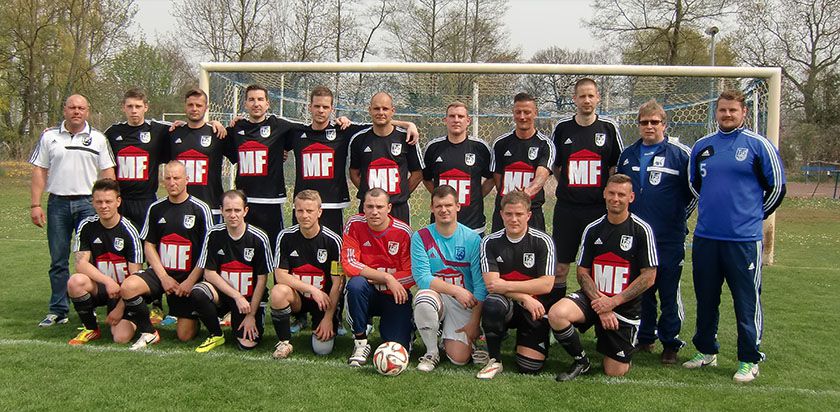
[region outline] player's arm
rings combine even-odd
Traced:
[[[409,177],[408,181],[409,193],[413,192],[417,187],[423,180],[422,172],[419,170],[411,171]]]
[[[428,180],[424,179],[423,182],[424,187],[426,188],[429,193],[431,193],[433,192],[435,188],[434,183],[432,180]]]
[[[767,139],[761,139],[764,151],[761,152],[760,161],[761,170],[760,175],[757,171],[759,183],[764,190],[763,205],[764,219],[770,216],[775,210],[781,204],[786,193],[786,187],[785,174],[781,159],[776,148]]]
[[[360,187],[361,179],[361,174],[360,169],[356,169],[350,168],[349,171],[349,175],[350,179],[353,184],[357,189]]]
[[[495,188],[497,184],[494,175],[494,178],[487,178],[483,180],[482,185],[482,197],[486,197]]]
[[[532,181],[524,190],[526,194],[533,198],[540,190],[542,190],[548,178],[551,174],[551,170],[546,167],[542,166],[538,166],[536,170],[535,175]]]
[[[110,296],[114,297],[119,295],[119,285],[111,277],[104,274],[95,266],[90,262],[91,254],[90,250],[81,250],[74,253],[75,268],[76,272],[84,274],[93,281],[105,284]],[[116,293],[112,293],[112,287],[115,292]]]
[[[225,139],[228,133],[227,130],[223,124],[218,121],[214,120],[212,120],[207,123],[212,127],[212,128],[214,132],[219,139]]]
[[[601,296],[600,298],[593,300],[591,306],[599,314],[610,312],[615,308],[638,297],[648,289],[654,285],[656,274],[656,267],[649,267],[640,269],[640,275],[626,288],[620,293],[611,297],[607,296]]]
[[[220,292],[237,301],[237,307],[241,309],[240,300],[243,300],[247,303],[244,305],[250,307],[250,303],[240,294],[238,290],[234,289],[227,281],[220,276],[216,270],[205,268],[204,271],[204,280],[211,284]],[[240,311],[240,313],[248,313],[244,312]]]
[[[287,269],[278,267],[274,272],[275,283],[287,285],[294,290],[301,293],[306,293],[310,294],[321,310],[326,310],[329,303],[329,296],[316,286],[303,282],[297,277],[292,275]]]
[[[178,284],[166,271],[162,264],[162,262],[157,250],[157,245],[148,241],[144,241],[144,251],[148,264],[160,281],[166,293],[173,293],[177,290]]]
[[[512,293],[518,293],[530,295],[542,295],[550,292],[554,284],[554,276],[539,276],[541,277],[523,281],[505,281],[499,278],[499,281],[504,282],[505,294]],[[497,281],[497,289],[499,285]]]
[[[250,310],[247,316],[250,317],[254,317],[258,310],[259,310],[263,295],[265,292],[268,276],[268,272],[263,274],[257,275],[257,281],[254,287],[254,291],[251,297],[250,304]]]
[[[577,270],[577,279],[582,291],[584,292],[589,299],[593,301],[601,297],[601,294],[598,292],[597,287],[591,275],[591,268],[578,265]]]
[[[187,278],[182,282],[178,285],[176,293],[180,296],[186,297],[189,296],[193,286],[198,282],[204,272],[204,268],[200,267],[197,264],[191,271]]]
[[[30,209],[31,219],[34,224],[39,227],[44,227],[46,220],[43,207],[41,205],[41,198],[45,188],[48,174],[48,169],[38,166],[33,166],[32,169],[30,191]]]
[[[111,167],[100,170],[99,177],[101,179],[109,179],[116,180],[116,176],[115,174],[114,167]]]
[[[494,185],[498,194],[502,194],[502,174],[499,173],[494,171],[493,178]]]
[[[408,145],[416,145],[419,141],[419,131],[415,123],[409,121],[391,120],[392,125],[402,128],[406,130],[407,140]]]
[[[138,263],[130,262],[128,264],[128,272],[129,274],[133,274],[138,272],[142,270],[142,263]]]

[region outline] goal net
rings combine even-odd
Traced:
[[[327,86],[335,93],[335,116],[346,116],[356,122],[370,122],[367,110],[370,97],[378,91],[386,91],[393,96],[397,119],[416,122],[421,134],[420,145],[447,133],[443,121],[446,106],[455,100],[467,103],[472,120],[470,133],[491,144],[494,139],[512,129],[512,97],[519,92],[526,91],[536,97],[539,108],[537,129],[549,136],[558,120],[574,112],[573,85],[582,76],[597,80],[601,96],[599,115],[612,118],[618,125],[626,146],[639,138],[636,118],[639,105],[653,98],[665,107],[668,119],[668,135],[689,146],[715,129],[713,108],[716,97],[725,88],[739,89],[747,96],[748,126],[778,144],[780,69],[773,68],[505,64],[367,63],[203,63],[201,69],[201,87],[209,93],[211,118],[225,123],[238,114],[244,113],[245,87],[256,82],[268,89],[272,113],[297,121],[310,122],[307,105],[309,93],[315,86]],[[409,204],[412,214],[412,224],[416,229],[429,222],[429,195],[422,185],[412,194]],[[546,185],[547,199],[544,207],[547,227],[551,227],[555,181],[551,178]],[[765,226],[766,262],[772,261],[773,223]],[[290,156],[286,166],[287,186],[290,196],[294,182],[294,159]],[[491,193],[485,201],[488,222],[493,205]],[[347,216],[359,210],[355,200],[345,211]],[[355,196],[355,188],[351,185],[351,197]],[[287,223],[291,212],[287,207]]]

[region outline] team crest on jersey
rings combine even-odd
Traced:
[[[261,126],[260,129],[260,136],[264,138],[268,138],[270,136],[271,132],[271,127],[267,125],[265,126]]]
[[[526,268],[531,268],[534,266],[535,262],[535,254],[533,253],[524,253],[523,256],[523,263]]]
[[[633,242],[633,236],[629,235],[622,235],[621,237],[619,247],[624,251],[628,251],[632,248]]]
[[[90,146],[92,143],[92,137],[89,135],[87,135],[84,140],[83,143],[84,146]]]
[[[202,147],[208,147],[211,145],[211,141],[212,137],[209,135],[203,135],[201,136],[200,137],[200,143]]]
[[[391,154],[394,156],[398,156],[402,151],[402,144],[400,143],[392,143],[391,148]]]
[[[539,148],[537,147],[529,147],[528,154],[528,158],[531,160],[535,160],[537,157],[539,153]]]
[[[473,153],[466,153],[465,156],[465,164],[468,166],[473,166],[475,163],[475,154]]]
[[[747,148],[741,147],[736,150],[736,154],[735,157],[737,161],[743,161],[747,158],[748,150]]]
[[[149,132],[140,132],[139,137],[140,141],[145,144],[150,142],[151,140],[151,133]]]
[[[660,172],[651,172],[649,175],[649,183],[654,186],[658,185],[661,181],[661,177],[662,173]]]
[[[251,262],[254,256],[254,252],[255,252],[254,248],[244,248],[243,251],[243,256],[246,261]]]
[[[654,167],[664,167],[665,163],[665,157],[663,156],[654,156],[652,163]]]
[[[601,147],[605,144],[606,140],[606,134],[602,133],[595,133],[595,144],[600,147]]]
[[[317,252],[316,257],[319,263],[325,263],[327,259],[328,255],[326,249],[318,249]]]
[[[328,141],[333,141],[336,139],[337,135],[336,130],[334,129],[327,129],[325,132],[325,136]]]
[[[389,241],[388,244],[388,253],[391,255],[395,255],[398,253],[399,249],[399,243],[394,241]]]
[[[183,224],[186,229],[190,229],[194,227],[196,218],[195,215],[185,215],[183,220]]]
[[[114,244],[114,249],[117,251],[122,251],[124,247],[124,239],[120,238],[121,237],[116,237],[115,236],[113,246]]]
[[[456,246],[455,249],[455,259],[458,260],[463,260],[465,257],[465,247],[461,246]]]

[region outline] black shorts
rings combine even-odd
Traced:
[[[545,220],[542,205],[534,206],[533,204],[531,210],[532,215],[528,222],[528,226],[545,232]],[[491,233],[498,231],[504,228],[503,224],[503,220],[501,216],[501,197],[496,196],[492,220]]]
[[[547,318],[543,317],[534,321],[528,311],[518,303],[509,298],[504,297],[507,301],[507,307],[509,308],[505,317],[505,325],[507,329],[517,329],[515,346],[521,346],[529,348],[539,352],[547,357],[550,342],[549,339],[550,327]]]
[[[169,315],[178,318],[198,319],[198,315],[188,295],[184,297],[172,294],[166,294],[160,280],[151,268],[136,273],[135,276],[139,276],[147,285],[150,291],[149,295],[144,297],[147,303],[158,300],[165,294],[169,310]]]
[[[321,311],[316,302],[312,299],[305,297],[301,293],[296,291],[296,292],[301,300],[301,309],[293,314],[310,314],[312,319],[313,330],[317,328],[317,327],[324,318],[325,312]],[[339,312],[337,309],[333,316],[333,333],[337,333],[338,328],[340,321]],[[339,299],[340,302],[343,299]]]
[[[97,289],[96,294],[92,296],[93,307],[107,306],[107,312],[109,313],[116,307],[120,300],[121,299],[111,299],[108,295],[105,283],[95,282]]]
[[[319,222],[320,225],[328,228],[340,236],[343,234],[344,216],[343,218],[344,209],[322,209],[322,213]],[[298,223],[293,210],[292,217],[292,223],[293,225]]]
[[[216,292],[219,296],[219,301],[217,305],[217,313],[220,318],[229,312],[231,315],[231,332],[238,338],[244,338],[244,329],[240,330],[239,328],[246,315],[242,314],[238,311],[236,303],[234,299],[218,291]],[[258,332],[258,336],[255,342],[260,342],[264,332],[264,327],[265,303],[262,301],[255,315],[255,321]],[[250,301],[250,297],[246,297]]]
[[[391,209],[390,216],[400,220],[409,225],[410,225],[410,212],[408,203],[391,203],[392,207]],[[360,202],[359,209],[359,213],[364,213],[364,206],[363,202]]]
[[[580,290],[566,297],[574,302],[584,313],[585,321],[575,325],[582,333],[594,326],[597,339],[597,343],[596,348],[598,352],[610,358],[622,363],[630,363],[632,355],[636,348],[638,329],[638,320],[628,322],[619,317],[618,320],[619,326],[619,330],[605,330],[602,326],[599,316],[591,307],[591,300]]]
[[[274,250],[276,240],[279,233],[283,228],[283,209],[281,204],[249,203],[249,211],[246,217],[246,222],[261,229],[266,232],[271,243],[272,251]]]
[[[574,262],[580,247],[580,243],[583,232],[587,225],[604,215],[606,211],[604,203],[592,206],[580,205],[571,205],[558,202],[555,206],[553,220],[553,227],[552,236],[555,244],[556,260],[559,263],[569,263]]]
[[[130,220],[138,231],[141,231],[144,225],[147,212],[150,205],[156,201],[156,198],[136,199],[132,199],[122,198],[121,204],[118,209],[119,213]]]

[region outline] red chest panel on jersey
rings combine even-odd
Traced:
[[[630,267],[630,262],[611,252],[597,256],[593,261],[592,270],[591,274],[598,290],[608,296],[613,296],[621,293],[629,285]]]
[[[463,288],[464,286],[463,274],[457,270],[447,267],[434,274],[435,276],[448,283]]]
[[[239,146],[238,151],[238,171],[240,176],[267,176],[268,172],[268,147],[256,141],[248,141]]]
[[[503,181],[503,195],[515,190],[521,190],[528,186],[533,181],[535,174],[535,168],[524,162],[520,161],[510,164],[504,168]]]
[[[253,293],[254,280],[253,269],[252,267],[237,261],[221,264],[219,274],[226,281],[243,296],[249,296]]]
[[[301,166],[303,179],[307,180],[314,179],[332,179],[334,176],[334,171],[335,151],[331,148],[325,145],[319,143],[315,143],[310,145],[301,151],[302,164]]]
[[[469,174],[460,170],[453,168],[441,174],[439,178],[440,185],[448,185],[454,188],[458,194],[458,202],[463,206],[468,206],[471,202],[470,190],[471,188],[471,178]]]
[[[181,161],[185,165],[188,181],[188,185],[200,185],[204,186],[208,184],[208,176],[209,158],[205,155],[193,149],[191,149],[178,155],[177,160]]]
[[[122,181],[144,181],[148,180],[149,168],[149,152],[133,146],[129,146],[117,152],[117,180]]]
[[[503,274],[499,276],[504,280],[509,281],[524,281],[530,280],[534,279],[530,276],[523,274],[517,271],[513,271],[506,274]]]
[[[317,267],[309,264],[305,264],[292,269],[292,275],[298,278],[304,283],[314,286],[323,291],[325,280],[325,275],[323,271]],[[302,293],[306,298],[312,297],[310,293]]]
[[[162,237],[159,246],[159,253],[162,265],[165,269],[184,272],[189,270],[191,266],[191,242],[177,234],[173,233]]]
[[[384,190],[390,195],[395,195],[400,193],[400,178],[399,167],[393,160],[386,158],[380,158],[371,162],[368,169],[368,188],[380,188]]]
[[[567,170],[568,179],[570,187],[601,187],[601,170],[602,160],[599,154],[586,150],[581,150],[570,155]]]
[[[107,252],[95,258],[97,269],[105,275],[108,276],[114,280],[120,285],[128,275],[129,277],[128,268],[128,263],[124,257],[113,253]]]

